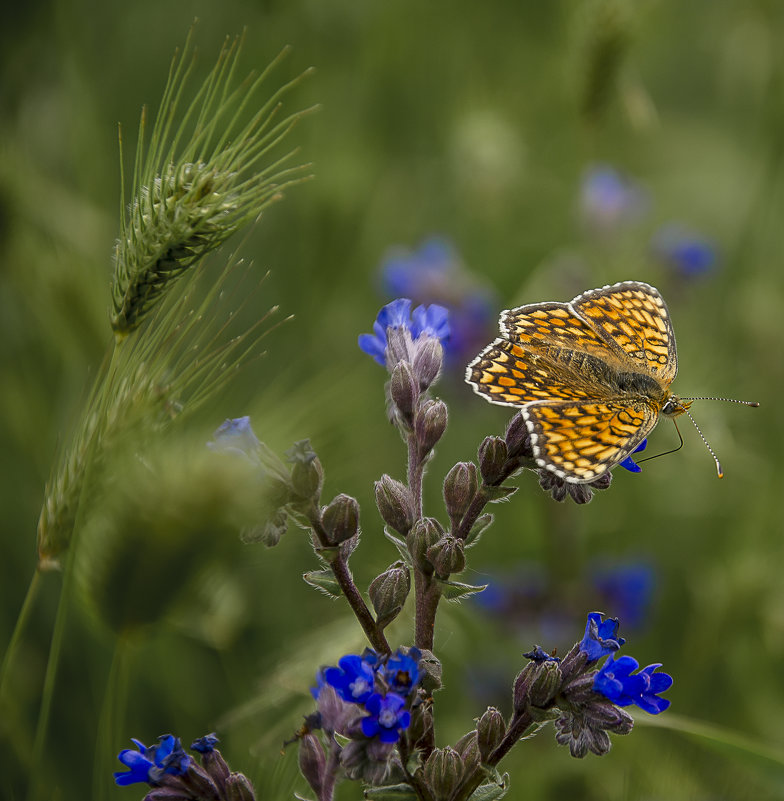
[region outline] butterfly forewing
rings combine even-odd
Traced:
[[[499,339],[486,348],[469,365],[466,377],[477,393],[485,396],[491,402],[504,405],[521,406],[530,402],[552,399],[571,400],[585,400],[593,397],[589,387],[558,370],[550,361],[531,349],[527,349],[509,340]]]
[[[535,460],[542,467],[567,480],[580,483],[592,481],[630,455],[658,422],[658,410],[650,403],[608,402],[576,403],[549,401],[528,404],[521,410],[531,436]]]
[[[642,282],[626,282],[586,292],[574,299],[570,304],[577,313],[584,317],[597,332],[609,341],[612,350],[628,361],[628,369],[646,373],[654,377],[665,387],[675,379],[677,371],[677,358],[674,334],[666,304],[657,289]]]

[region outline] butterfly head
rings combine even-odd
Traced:
[[[671,395],[665,402],[662,407],[661,412],[662,415],[668,417],[673,418],[687,412],[692,403],[692,399],[686,400],[682,399],[675,395]]]

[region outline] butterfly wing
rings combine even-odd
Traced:
[[[666,304],[657,289],[643,282],[623,282],[583,293],[568,304],[579,316],[583,317],[603,340],[609,342],[611,350],[627,365],[627,369],[648,374],[657,379],[665,388],[673,381],[677,372],[677,357],[674,333]]]
[[[645,402],[633,403],[608,401],[604,402],[541,401],[527,404],[521,411],[531,436],[534,455],[537,465],[572,483],[585,483],[593,481],[630,455],[655,426],[659,418],[658,411],[654,405]]]
[[[568,304],[553,302],[527,305],[503,312],[500,319],[501,337],[489,345],[467,367],[466,380],[477,392],[491,402],[503,405],[520,406],[526,403],[546,399],[586,399],[596,397],[596,388],[592,388],[583,374],[570,363],[569,354],[588,354],[603,360],[612,355],[611,344],[603,334],[594,330],[588,322],[575,314]]]

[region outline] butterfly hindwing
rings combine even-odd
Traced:
[[[534,455],[538,465],[573,483],[584,483],[592,481],[629,456],[650,432],[658,421],[658,410],[649,403],[603,402],[572,403],[567,401],[545,401],[529,404],[522,410],[532,441]]]

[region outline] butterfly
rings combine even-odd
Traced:
[[[677,373],[676,342],[667,305],[657,289],[643,282],[627,281],[584,292],[568,303],[550,302],[530,304],[504,311],[499,318],[501,336],[485,348],[467,365],[466,381],[490,403],[518,407],[529,432],[536,465],[571,483],[591,483],[631,455],[663,417],[674,418],[686,412],[695,398],[683,399],[669,391]]]

